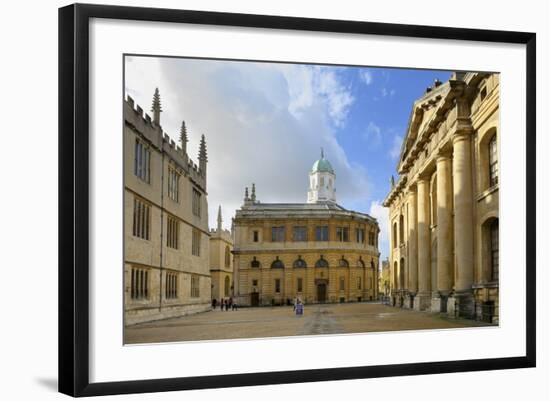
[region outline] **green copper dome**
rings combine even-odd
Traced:
[[[312,167],[312,173],[319,172],[328,172],[334,174],[334,171],[330,163],[327,159],[324,158],[324,153],[322,149],[321,154],[321,158],[314,163]]]

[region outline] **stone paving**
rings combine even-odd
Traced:
[[[198,314],[129,326],[125,330],[125,344],[227,339],[271,337],[302,335],[351,333],[404,330],[439,329],[486,326],[490,324],[462,319],[453,319],[436,314],[392,307],[378,303],[351,303],[341,304],[305,305],[304,316],[296,316],[290,306],[277,307],[241,308],[236,311],[224,311],[216,310]]]

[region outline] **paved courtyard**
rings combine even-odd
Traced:
[[[278,307],[242,308],[237,311],[222,311],[218,310],[182,317],[135,325],[125,328],[125,344],[168,342],[196,340],[209,340],[307,335],[407,330],[438,329],[487,326],[489,324],[463,319],[452,319],[435,314],[391,307],[378,303],[352,303],[342,304],[306,305],[304,316],[296,316],[291,306]]]

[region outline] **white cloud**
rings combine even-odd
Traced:
[[[392,97],[394,96],[396,92],[395,89],[388,89],[384,87],[381,89],[381,93],[382,97]]]
[[[345,85],[337,74],[338,68],[334,67],[330,68],[328,67],[282,64],[272,64],[268,66],[275,70],[281,71],[287,82],[288,88],[288,93],[290,98],[288,109],[294,117],[301,118],[304,111],[312,107],[317,103],[323,104],[327,109],[330,120],[335,126],[340,127],[344,126],[349,110],[355,99],[349,87]]]
[[[334,123],[338,126],[342,126],[347,116],[350,107],[355,100],[351,93],[350,88],[344,86],[336,76],[335,71],[324,68],[319,68],[319,72],[317,76],[318,80],[318,89],[320,94],[326,96],[329,107],[329,113]]]
[[[369,213],[372,217],[375,217],[378,221],[379,226],[380,230],[379,239],[379,249],[381,253],[381,259],[385,259],[389,254],[389,212],[387,208],[383,206],[381,202],[377,200],[371,202]]]
[[[188,128],[188,154],[196,162],[200,135],[205,133],[209,157],[208,173],[209,225],[215,226],[218,205],[222,205],[224,227],[228,228],[236,209],[241,206],[245,187],[255,183],[259,200],[263,202],[305,202],[307,194],[308,173],[322,146],[336,173],[338,201],[345,206],[361,199],[366,213],[368,188],[367,172],[360,166],[351,163],[337,140],[334,127],[343,124],[353,99],[349,90],[343,82],[337,69],[309,66],[182,59],[136,58],[126,65],[126,90],[145,111],[149,109],[155,87],[159,87],[163,110],[160,123],[166,133],[176,140],[183,118]]]
[[[368,69],[362,69],[358,72],[360,80],[367,85],[369,85],[371,84],[373,79],[372,74]]]
[[[390,157],[393,159],[397,159],[400,155],[403,138],[402,136],[397,135],[395,136],[394,136],[390,150]]]
[[[378,125],[371,121],[367,126],[366,130],[363,136],[366,141],[368,141],[371,146],[376,147],[380,145],[382,140],[382,131],[381,129]]]

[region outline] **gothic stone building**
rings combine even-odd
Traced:
[[[163,131],[160,122],[161,104],[158,89],[153,98],[152,119],[128,96],[124,104],[124,286],[125,325],[188,314],[209,309],[211,284],[209,261],[209,239],[206,189],[207,157],[204,135],[201,140],[198,166],[191,161],[187,153],[187,133],[183,122],[180,135],[181,147],[176,145]]]
[[[314,164],[309,179],[308,203],[262,203],[257,200],[254,184],[250,198],[246,188],[244,204],[236,213],[234,220],[235,232],[234,258],[235,268],[235,296],[238,303],[251,306],[285,304],[298,297],[304,303],[347,302],[357,302],[377,299],[378,247],[379,228],[377,221],[369,215],[347,210],[336,203],[335,190],[335,174],[329,161],[323,156]]]
[[[233,294],[233,257],[232,253],[233,249],[233,241],[231,232],[222,228],[222,224],[221,205],[218,211],[217,228],[210,230],[210,269],[212,284],[212,289],[211,298],[215,299],[219,302],[221,298],[230,298]]]
[[[499,131],[499,75],[487,73],[455,73],[447,83],[436,82],[424,95],[414,103],[408,128],[402,146],[398,167],[399,179],[394,183],[384,203],[390,212],[391,234],[391,296],[394,305],[484,320],[496,323],[499,315],[499,185],[498,153]]]

